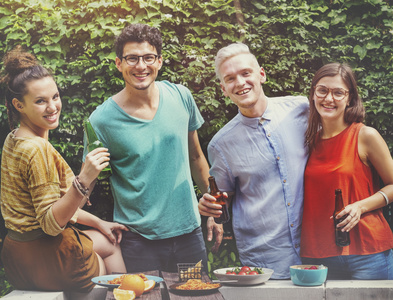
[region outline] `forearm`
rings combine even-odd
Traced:
[[[193,179],[197,185],[200,190],[202,194],[207,192],[209,183],[208,184],[209,170],[209,166],[200,145],[197,133],[196,131],[191,131],[193,132],[189,132],[188,140],[189,152],[189,159],[191,172]]]
[[[190,166],[193,179],[198,187],[202,194],[207,192],[209,183],[208,184],[209,171],[209,167],[207,162],[204,156],[200,156],[197,160],[194,160],[190,162]]]
[[[390,203],[392,201],[393,197],[393,184],[389,184],[384,187],[380,190],[382,193],[378,192],[365,199],[362,200],[358,203],[360,207],[362,214],[373,211],[377,209],[381,208],[387,205],[386,200],[383,194],[385,194]]]
[[[84,210],[80,210],[78,216],[78,220],[76,221],[80,224],[88,226],[93,228],[97,228],[98,229],[101,219],[94,215]]]
[[[81,207],[86,203],[86,198],[79,193],[76,188],[72,186],[67,192],[64,196],[54,203],[52,207],[53,214],[57,223],[58,223],[60,227],[64,227],[68,223],[75,213],[79,207]]]
[[[76,212],[78,208],[81,208],[86,204],[87,198],[84,194],[83,196],[79,189],[75,186],[75,180],[73,184],[64,196],[54,203],[52,208],[55,219],[59,226],[64,227],[70,220]],[[80,184],[85,187],[89,181],[89,179],[86,180],[82,175],[79,179]],[[90,195],[91,191],[95,184],[95,179],[89,184],[89,191],[88,196]]]
[[[53,204],[52,209],[56,221],[62,228],[66,225],[79,207],[83,207],[86,202],[87,198],[91,191],[92,185],[100,172],[109,164],[109,154],[106,148],[99,147],[88,153],[85,162],[79,175],[74,180],[72,185],[63,197],[62,197]]]

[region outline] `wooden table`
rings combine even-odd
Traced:
[[[172,292],[169,288],[172,284],[179,282],[178,273],[174,273],[154,271],[147,271],[142,273],[146,275],[158,276],[163,278],[165,283],[167,287],[167,294],[160,284],[156,284],[156,287],[149,292],[141,295],[141,296],[135,299],[139,300],[188,300],[224,300],[224,298],[219,291],[210,294],[200,295],[200,296],[180,294]],[[107,290],[106,300],[115,300],[112,290]],[[202,278],[203,282],[209,282],[211,281],[207,274],[203,273]]]

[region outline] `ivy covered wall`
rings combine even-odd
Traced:
[[[113,44],[114,38],[128,22],[141,22],[158,27],[163,33],[164,46],[163,51],[164,65],[158,79],[166,79],[189,86],[206,121],[199,135],[205,148],[213,134],[227,122],[236,113],[236,109],[229,99],[223,97],[214,75],[213,60],[218,49],[232,42],[242,41],[249,45],[266,71],[268,80],[264,87],[268,96],[291,94],[308,94],[309,84],[314,72],[325,63],[334,61],[348,62],[355,70],[368,113],[367,122],[378,129],[388,141],[389,147],[393,148],[392,124],[387,121],[393,110],[391,91],[393,78],[392,56],[393,32],[393,9],[389,1],[375,0],[216,0],[31,0],[3,0],[0,9],[0,56],[19,43],[34,52],[43,63],[54,71],[64,103],[61,125],[51,136],[51,140],[64,155],[75,170],[79,169],[82,134],[82,121],[94,108],[123,87],[122,75],[115,69]],[[8,130],[3,94],[0,94],[0,108],[1,144]]]

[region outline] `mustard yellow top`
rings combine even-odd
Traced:
[[[74,175],[71,169],[64,159],[48,141],[40,137],[16,137],[13,131],[8,135],[4,143],[2,155],[1,168],[1,210],[5,223],[6,228],[22,233],[41,228],[46,234],[54,236],[58,235],[66,227],[60,227],[54,217],[52,210],[53,203],[63,196],[71,186]],[[78,210],[69,222],[76,223]]]

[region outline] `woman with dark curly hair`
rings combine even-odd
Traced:
[[[350,67],[346,64],[332,63],[324,66],[317,71],[313,79],[309,97],[310,111],[306,140],[310,153],[305,172],[305,191],[301,243],[301,254],[304,264],[323,264],[329,268],[328,279],[393,279],[393,234],[383,215],[381,208],[389,204],[393,196],[393,161],[386,143],[376,130],[363,124],[365,113],[361,98],[358,93],[355,77]],[[335,207],[335,189],[341,189],[345,207],[335,218],[345,218],[335,226],[332,217]],[[335,229],[350,233],[350,245],[338,246],[335,242]],[[384,187],[380,189],[380,178],[384,183]]]
[[[7,84],[6,103],[11,131],[4,142],[1,166],[1,210],[8,233],[5,239],[1,256],[8,280],[16,289],[43,290],[68,290],[86,292],[93,288],[92,278],[112,271],[126,272],[119,245],[125,225],[104,221],[80,208],[88,201],[90,186],[102,169],[109,165],[109,154],[106,148],[97,148],[87,155],[85,164],[79,175],[75,176],[66,162],[48,141],[49,131],[58,127],[62,104],[57,86],[53,77],[47,69],[40,65],[32,54],[22,51],[20,46],[6,54],[4,61],[6,74],[1,80]],[[83,232],[73,226],[77,222],[93,228]]]

